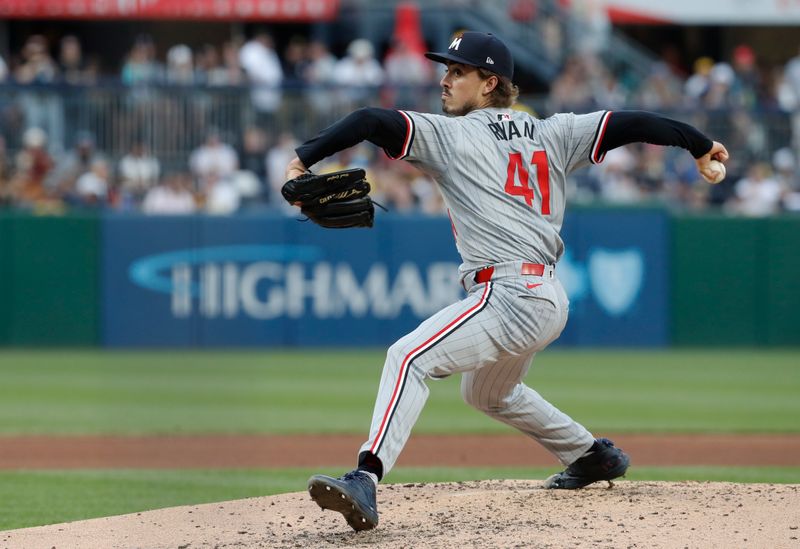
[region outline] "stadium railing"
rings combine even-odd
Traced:
[[[371,88],[315,87],[282,89],[279,106],[272,111],[258,111],[251,94],[257,91],[246,87],[165,86],[161,85],[124,86],[115,82],[91,87],[0,84],[0,134],[5,140],[6,154],[11,158],[21,148],[23,132],[29,127],[41,127],[48,135],[48,148],[54,155],[72,148],[79,136],[87,132],[92,135],[97,148],[114,160],[127,153],[134,140],[144,141],[165,166],[184,167],[191,151],[203,142],[208,131],[216,129],[227,143],[238,146],[246,129],[256,125],[273,137],[288,132],[300,140],[309,138],[334,121],[361,106],[381,106],[433,112],[440,112],[440,90],[437,85],[421,88]],[[761,160],[769,162],[774,151],[791,145],[792,137],[790,115],[775,108],[760,107],[755,109],[648,108],[666,115],[692,123],[728,146],[732,156],[748,161]],[[552,105],[546,96],[522,96],[519,104],[541,116],[548,116]],[[602,105],[587,105],[583,112],[601,109]],[[625,108],[642,108],[632,104]]]

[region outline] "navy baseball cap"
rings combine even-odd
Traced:
[[[426,52],[425,56],[434,61],[442,63],[455,62],[482,68],[504,77],[512,79],[514,70],[513,58],[508,48],[501,40],[491,33],[486,33],[470,31],[466,31],[452,40],[447,52]]]

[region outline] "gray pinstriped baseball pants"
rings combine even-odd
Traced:
[[[559,280],[546,276],[518,275],[520,262],[497,265],[491,282],[471,284],[466,298],[439,311],[389,348],[374,409],[369,438],[359,450],[374,453],[382,462],[384,476],[392,469],[430,393],[425,381],[462,372],[461,392],[466,402],[494,418],[516,428],[541,444],[567,466],[587,451],[595,441],[593,435],[522,382],[536,354],[559,336],[566,323],[568,312],[568,300]]]

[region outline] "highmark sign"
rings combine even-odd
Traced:
[[[465,294],[459,281],[458,258],[447,217],[384,215],[372,230],[327,231],[280,216],[166,218],[110,216],[104,220],[101,275],[102,341],[108,347],[364,346],[389,344]],[[662,211],[591,211],[571,213],[562,231],[567,251],[555,268],[570,297],[570,319],[557,344],[564,345],[652,346],[668,344],[669,296],[668,224]]]
[[[143,257],[133,262],[129,269],[130,280],[139,287],[163,294],[169,299],[171,314],[178,319],[197,314],[204,318],[236,318],[240,316],[258,320],[311,316],[320,319],[369,316],[380,319],[396,318],[406,307],[418,318],[425,318],[461,297],[457,276],[458,264],[438,262],[422,266],[410,261],[401,263],[393,273],[385,263],[374,263],[360,276],[349,263],[321,260],[323,252],[320,248],[308,246],[277,246],[233,245],[227,246],[180,250]]]

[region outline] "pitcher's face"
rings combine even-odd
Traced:
[[[448,62],[446,71],[440,82],[442,89],[442,110],[447,114],[460,116],[482,107],[485,100],[484,90],[486,81],[481,78],[476,67],[454,62]]]

